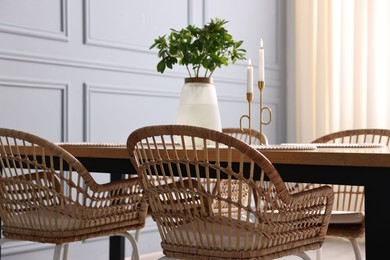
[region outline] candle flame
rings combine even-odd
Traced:
[[[263,49],[263,39],[261,38],[260,44],[260,48]]]
[[[249,59],[248,62],[248,66],[252,66],[251,59]]]

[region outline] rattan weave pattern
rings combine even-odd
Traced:
[[[340,131],[326,135],[315,140],[312,143],[320,147],[327,143],[331,144],[360,145],[369,147],[368,144],[390,146],[390,129],[356,129],[352,130],[346,130]],[[347,185],[333,185],[335,194],[335,201],[333,207],[334,210],[343,211],[353,211],[364,212],[364,187],[359,187]],[[357,234],[353,236],[360,236],[363,234]]]
[[[132,162],[141,178],[151,210],[153,219],[157,224],[160,233],[162,250],[166,256],[188,259],[272,259],[320,248],[325,238],[333,201],[333,192],[330,187],[325,186],[292,195],[290,195],[281,177],[270,161],[258,151],[247,144],[233,137],[214,130],[191,126],[175,125],[146,126],[134,131],[128,136],[127,147]],[[228,194],[220,195],[211,184],[216,179],[217,191],[222,179],[226,180]],[[250,186],[248,199],[244,203],[239,195],[244,193],[247,186]],[[214,203],[228,206],[211,208]],[[232,214],[232,208],[238,208],[239,214]],[[265,186],[261,184],[267,177],[270,181]],[[215,143],[212,148],[209,143]],[[198,146],[200,140],[203,145]]]
[[[354,248],[356,259],[362,259],[359,245],[356,241],[356,238],[364,236],[365,230],[364,212],[365,202],[364,195],[365,191],[363,186],[339,185],[332,185],[334,192],[334,198],[333,211],[327,235],[348,238],[351,242]],[[370,144],[377,145],[390,146],[390,129],[376,129],[370,128],[368,129],[354,129],[338,131],[328,134],[316,139],[311,143],[324,147],[324,144],[337,145],[349,145],[366,147],[370,147]],[[342,217],[348,220],[348,212],[355,215],[360,213],[362,217],[363,221],[357,223],[353,221],[354,217],[349,224],[347,220],[344,224],[337,223],[333,223],[332,219],[340,212],[346,216]],[[311,188],[318,185],[316,184],[299,184],[304,186],[307,188]]]
[[[327,144],[325,143],[334,144],[374,144],[390,146],[390,129],[353,129],[349,130],[346,130],[334,132],[318,138],[311,143],[315,144]],[[335,197],[333,208],[334,211],[339,211],[364,212],[364,186],[338,185],[331,185],[334,189]],[[352,238],[361,237],[364,233],[364,222],[357,225],[332,225],[328,230],[328,234],[343,237]]]
[[[0,215],[2,222],[2,233],[5,238],[46,243],[61,244],[102,236],[106,236],[144,228],[147,209],[147,204],[143,197],[143,192],[138,178],[132,178],[99,185],[84,166],[72,155],[57,145],[38,136],[17,130],[0,128],[0,164],[2,169],[0,183],[0,192],[1,208]]]
[[[251,134],[249,134],[249,129],[242,129],[245,131],[243,131],[239,128],[235,128],[229,127],[231,128],[223,128],[222,131],[224,133],[232,136],[240,140],[249,144],[257,145],[264,144],[264,145],[268,144],[268,140],[265,134],[264,133],[260,134],[261,133],[254,129],[251,129]]]

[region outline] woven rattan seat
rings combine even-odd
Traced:
[[[362,259],[361,252],[356,239],[363,236],[365,231],[364,210],[364,186],[338,185],[331,185],[333,188],[335,196],[331,218],[327,233],[327,235],[332,236],[343,237],[349,239],[353,246],[356,260]],[[344,130],[325,135],[313,141],[312,143],[339,143],[344,144],[348,143],[353,144],[382,144],[390,147],[390,129],[352,129],[350,130]],[[311,188],[317,185],[313,184],[310,184],[305,187],[307,188]]]
[[[57,145],[40,137],[25,132],[9,129],[0,128],[0,161],[1,169],[0,190],[2,230],[3,237],[0,241],[0,245],[8,241],[19,240],[55,244],[54,259],[60,259],[62,248],[65,247],[63,257],[67,259],[69,243],[97,237],[119,235],[128,238],[132,246],[134,259],[139,259],[137,240],[128,231],[141,229],[145,224],[147,204],[144,198],[138,177],[102,184],[97,184],[85,167],[72,155]]]
[[[333,202],[333,191],[329,185],[290,195],[281,177],[270,161],[258,151],[247,144],[233,137],[214,130],[194,126],[172,125],[161,125],[141,128],[134,131],[128,136],[127,145],[130,158],[144,184],[145,194],[151,209],[153,219],[156,223],[161,237],[161,245],[165,256],[186,259],[271,259],[291,255],[303,255],[308,259],[305,251],[320,248],[324,242]],[[217,191],[222,179],[227,180],[228,192],[224,196],[215,191],[213,180],[217,180]],[[233,195],[232,183],[234,183],[234,194],[246,193],[246,187],[250,186],[248,199],[244,201],[238,196]],[[238,214],[233,214],[232,209],[238,208]],[[257,200],[254,200],[251,193],[256,193]],[[215,203],[221,207],[210,207]],[[260,184],[267,179],[267,185]]]

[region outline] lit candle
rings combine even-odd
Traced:
[[[251,63],[251,59],[248,60],[247,71],[247,93],[253,93],[253,67]]]
[[[258,81],[265,81],[264,64],[264,54],[263,43],[263,39],[261,39],[259,53],[259,58],[258,75]]]

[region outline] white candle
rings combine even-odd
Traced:
[[[263,44],[263,40],[262,38],[260,42],[259,57],[258,75],[258,81],[265,81],[264,64],[264,53]]]
[[[247,93],[253,93],[253,67],[251,63],[251,59],[248,60],[247,71]]]

